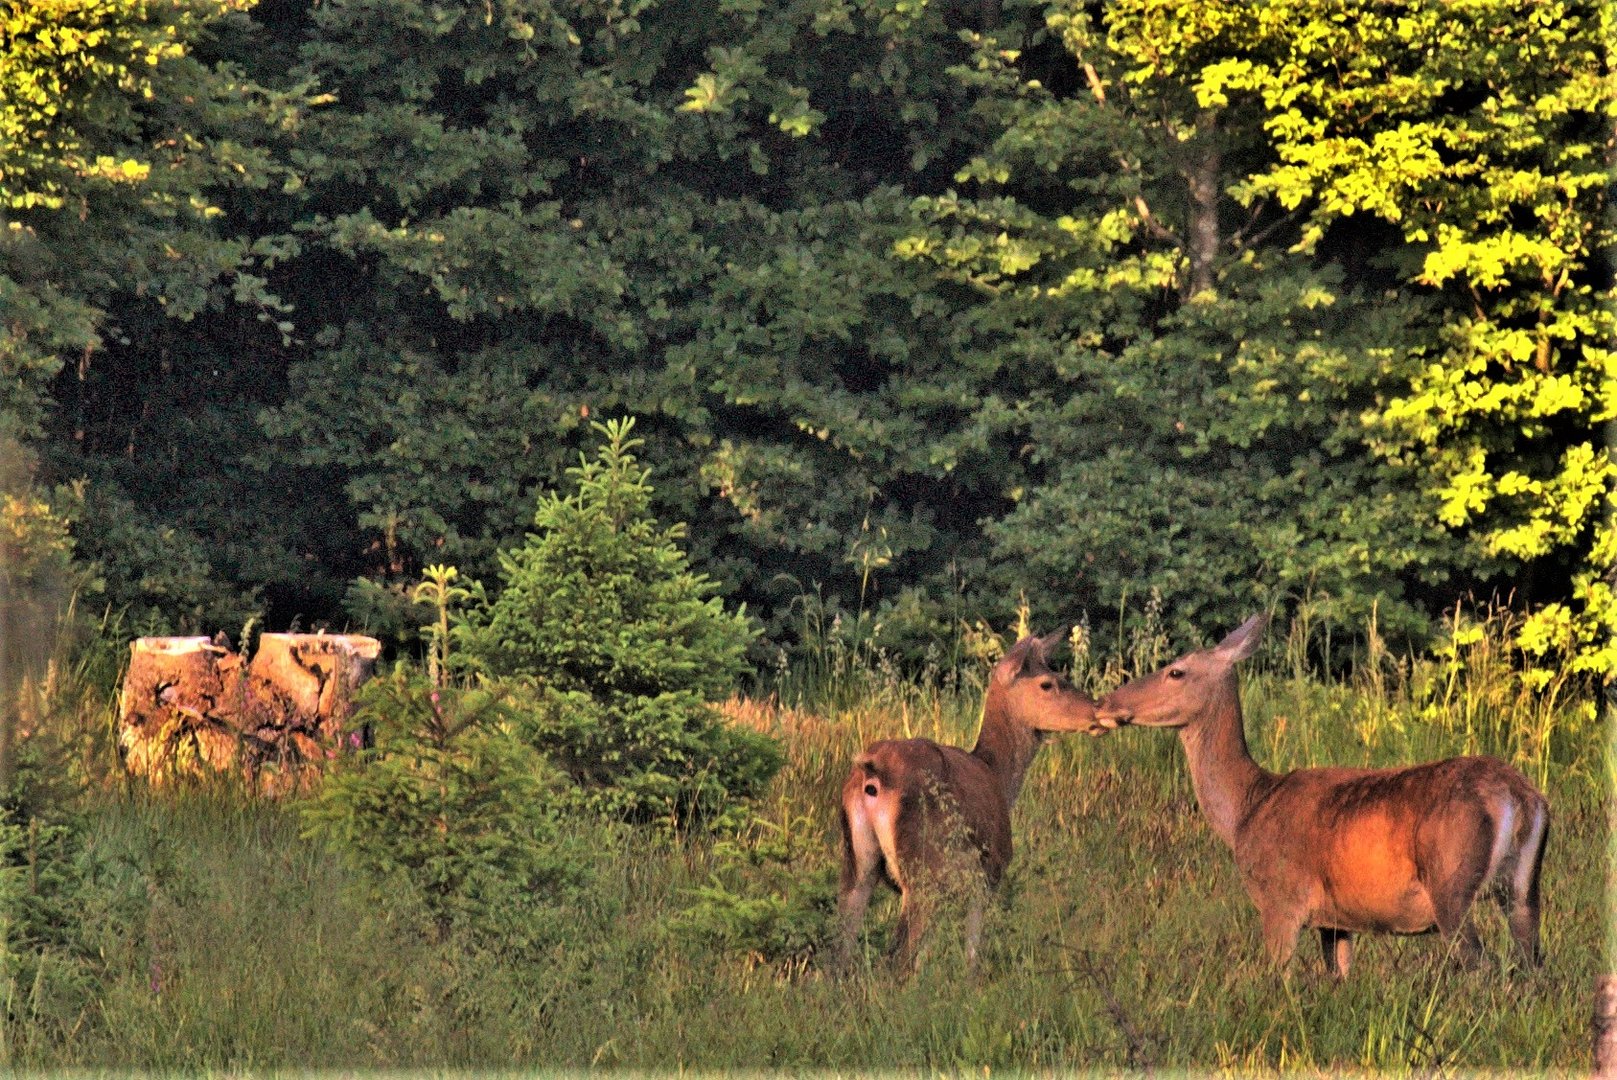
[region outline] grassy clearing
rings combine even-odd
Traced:
[[[557,912],[548,949],[518,957],[466,941],[432,941],[407,903],[368,905],[336,858],[300,838],[294,809],[219,793],[172,799],[106,791],[89,808],[100,913],[89,930],[104,966],[69,1038],[48,1038],[22,1021],[11,1026],[5,1048],[11,1065],[208,1070],[448,1066],[673,1069],[1027,1069],[1576,1070],[1587,1066],[1590,996],[1610,927],[1604,898],[1610,766],[1583,702],[1524,698],[1483,664],[1439,688],[1443,670],[1382,664],[1342,685],[1320,683],[1285,655],[1246,683],[1249,742],[1265,766],[1399,763],[1476,750],[1513,754],[1547,790],[1556,814],[1544,870],[1546,966],[1532,973],[1499,962],[1508,939],[1496,909],[1480,911],[1491,960],[1469,972],[1446,962],[1437,938],[1360,937],[1352,975],[1341,986],[1328,980],[1310,938],[1283,977],[1264,962],[1256,918],[1225,851],[1199,816],[1173,735],[1139,730],[1057,741],[1034,766],[1016,816],[1017,858],[986,935],[984,964],[968,975],[948,932],[939,932],[921,974],[895,985],[878,958],[896,906],[888,899],[872,911],[867,972],[837,981],[816,966],[834,897],[836,796],[849,756],[868,739],[900,733],[969,744],[980,698],[976,688],[849,663],[798,689],[800,709],[742,700],[728,706],[735,721],[779,735],[789,756],[751,835],[730,843],[681,843],[599,827],[584,896]],[[1088,668],[1079,677],[1109,686],[1116,667]]]

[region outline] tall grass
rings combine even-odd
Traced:
[[[29,1038],[25,1020],[8,1023],[16,1065],[203,1070],[452,1066],[644,1069],[1143,1069],[1440,1072],[1461,1069],[1573,1070],[1586,1066],[1589,996],[1610,932],[1604,899],[1610,787],[1617,767],[1576,687],[1525,697],[1510,679],[1497,620],[1449,657],[1411,661],[1367,644],[1346,678],[1323,680],[1315,628],[1280,629],[1243,685],[1253,755],[1274,770],[1312,764],[1392,764],[1480,750],[1509,756],[1546,788],[1556,815],[1544,871],[1546,966],[1528,973],[1503,960],[1504,922],[1491,906],[1478,911],[1492,959],[1472,971],[1455,966],[1435,937],[1364,936],[1346,982],[1328,980],[1315,950],[1303,946],[1285,975],[1271,970],[1232,860],[1198,813],[1174,736],[1146,730],[1055,740],[1034,765],[1015,816],[1017,854],[986,931],[982,965],[968,973],[952,928],[941,924],[920,974],[896,983],[879,957],[896,907],[890,898],[872,909],[864,972],[839,980],[823,972],[837,858],[836,796],[850,756],[870,738],[909,734],[969,745],[981,710],[980,675],[942,663],[908,673],[867,645],[826,652],[761,693],[725,706],[733,721],[776,734],[787,758],[749,833],[718,842],[599,830],[583,897],[559,915],[565,930],[543,954],[515,960],[484,944],[427,935],[409,901],[371,905],[336,857],[300,838],[293,808],[224,792],[158,798],[103,785],[87,801],[87,850],[95,865],[97,985],[70,1038]],[[1167,659],[1166,640],[1148,627],[1131,639],[1100,646],[1075,629],[1074,676],[1096,692]]]

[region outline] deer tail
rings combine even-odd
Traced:
[[[858,756],[854,763],[855,769],[863,772],[863,788],[865,795],[873,797],[879,795],[891,782],[886,770],[878,763],[873,754],[865,753]]]

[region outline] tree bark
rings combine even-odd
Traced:
[[[356,690],[373,674],[380,647],[377,639],[353,635],[264,634],[250,664],[239,653],[205,638],[146,638],[135,641],[120,701],[119,749],[128,770],[159,786],[182,776],[239,775],[260,793],[276,795],[308,787],[343,747],[360,743],[359,733],[345,730]]]
[[[1218,217],[1220,195],[1221,151],[1217,141],[1216,115],[1209,109],[1198,116],[1197,134],[1189,149],[1198,155],[1184,174],[1189,190],[1191,214],[1189,233],[1190,271],[1188,297],[1214,288],[1216,284],[1215,270],[1221,241]]]
[[[159,784],[180,775],[227,771],[236,761],[236,734],[242,684],[242,657],[202,637],[140,638],[132,644],[130,663],[120,697],[119,751],[128,770]]]
[[[14,779],[14,744],[17,710],[18,680],[13,676],[9,645],[15,629],[11,611],[11,586],[5,575],[0,574],[0,800],[9,795]]]

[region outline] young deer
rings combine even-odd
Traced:
[[[991,672],[977,744],[970,752],[924,739],[882,740],[871,744],[855,759],[842,793],[843,866],[839,891],[843,962],[849,961],[876,881],[883,878],[901,893],[900,913],[890,952],[902,970],[913,969],[920,939],[939,894],[961,883],[959,869],[967,870],[965,882],[973,885],[966,922],[967,963],[974,963],[981,931],[985,893],[996,887],[1012,855],[1011,811],[1028,768],[1047,733],[1072,731],[1103,732],[1095,720],[1095,704],[1047,666],[1047,652],[1061,637],[1026,637],[1017,642]]]
[[[1198,802],[1217,835],[1230,846],[1248,892],[1259,911],[1268,954],[1281,967],[1291,958],[1301,928],[1318,928],[1327,968],[1340,979],[1349,971],[1353,932],[1421,933],[1435,929],[1448,940],[1458,935],[1466,961],[1475,961],[1482,947],[1468,912],[1479,893],[1492,893],[1507,914],[1512,937],[1526,963],[1539,963],[1539,877],[1549,818],[1548,802],[1519,771],[1493,757],[1460,757],[1401,769],[1307,768],[1276,776],[1252,760],[1245,741],[1235,664],[1255,652],[1266,620],[1257,615],[1214,648],[1186,654],[1153,674],[1131,681],[1103,698],[1097,717],[1102,724],[1178,728]]]

